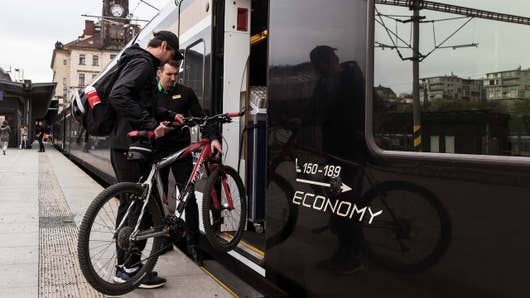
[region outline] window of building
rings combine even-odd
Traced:
[[[80,73],[79,76],[79,82],[78,86],[84,86],[85,84],[85,75],[84,73]]]
[[[530,134],[530,93],[527,86],[527,79],[530,74],[530,57],[527,52],[528,46],[522,46],[520,39],[509,37],[516,36],[526,36],[530,34],[530,26],[479,18],[475,18],[452,35],[461,23],[456,20],[437,21],[434,27],[420,26],[420,47],[419,78],[413,78],[412,52],[408,44],[411,39],[411,22],[397,23],[395,19],[410,20],[412,13],[408,8],[391,5],[375,4],[374,35],[374,79],[373,86],[382,86],[392,89],[395,94],[418,94],[418,103],[415,108],[414,99],[407,101],[400,95],[397,100],[380,97],[374,98],[372,118],[374,139],[379,147],[386,150],[434,152],[457,154],[518,156],[530,156],[530,152],[524,149]],[[441,12],[422,10],[420,14],[425,17],[424,22],[447,19],[448,15]],[[530,3],[522,4],[514,0],[503,1],[506,7],[523,7],[519,11],[529,11]],[[410,139],[403,143],[403,135],[414,135],[414,128],[420,128],[422,143]],[[492,11],[489,7],[479,1],[473,4],[471,8]],[[431,84],[423,84],[418,90],[414,90],[414,80]],[[400,140],[401,145],[397,150],[393,143],[393,139]],[[445,82],[434,88],[432,84],[441,79]],[[494,30],[496,39],[490,38]],[[442,36],[451,36],[446,40]]]
[[[92,80],[94,80],[97,76],[97,74],[92,74]]]
[[[430,152],[440,152],[439,137],[440,136],[431,136],[430,139]]]
[[[66,87],[67,83],[67,81],[65,77],[63,77],[63,87]]]
[[[63,59],[63,65],[67,65],[67,60],[65,59]]]
[[[115,54],[110,54],[110,58],[111,60],[115,59],[117,55]]]
[[[95,55],[93,55],[92,64],[94,66],[99,66],[99,56]]]
[[[85,59],[86,59],[84,54],[80,54],[79,57],[79,65],[85,65]]]

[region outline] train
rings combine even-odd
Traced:
[[[281,289],[288,296],[329,297],[526,297],[526,273],[530,263],[530,239],[527,225],[530,206],[530,124],[530,104],[528,43],[513,37],[529,33],[528,18],[514,14],[528,10],[530,5],[511,0],[501,4],[454,1],[450,4],[431,1],[371,0],[283,1],[239,0],[184,0],[167,3],[131,42],[145,47],[153,32],[170,29],[179,36],[183,59],[179,71],[179,81],[194,89],[206,114],[247,110],[246,116],[223,128],[224,163],[237,168],[246,186],[248,198],[248,220],[241,244],[227,255],[238,264]],[[58,116],[52,129],[55,146],[107,184],[115,183],[107,138],[87,135],[76,116],[80,104],[74,99]],[[450,22],[473,20],[473,32],[478,46],[467,47],[465,43],[446,44],[460,24]],[[436,32],[449,37],[429,43]],[[120,54],[102,72],[97,79],[119,59]],[[193,139],[198,138],[198,130],[191,127]],[[428,24],[443,24],[424,31]],[[416,37],[424,47],[416,47]]]

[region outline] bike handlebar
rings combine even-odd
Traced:
[[[219,123],[228,123],[232,121],[232,118],[239,117],[245,114],[245,110],[238,112],[232,112],[202,117],[185,117],[182,127],[189,127],[197,125],[203,127],[214,124]],[[143,131],[135,130],[128,133],[128,136],[132,138],[136,138],[151,139],[155,137],[154,131]],[[169,121],[164,123],[165,126],[170,127],[175,127],[172,122]]]
[[[242,112],[232,112],[210,116],[200,117],[188,117],[184,118],[184,121],[183,126],[193,126],[197,125],[201,126],[205,126],[218,123],[227,123],[231,122],[232,118],[239,117],[243,115],[244,115],[245,111],[240,111]]]

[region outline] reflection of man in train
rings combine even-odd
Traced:
[[[311,63],[319,76],[317,83],[314,89],[312,106],[316,124],[321,128],[323,151],[327,154],[360,164],[359,167],[333,158],[329,159],[330,163],[337,162],[343,166],[339,181],[330,181],[335,185],[344,183],[353,189],[342,194],[339,188],[332,192],[331,199],[355,203],[360,196],[362,184],[362,176],[360,168],[366,156],[363,134],[363,119],[364,81],[362,73],[356,62],[339,63],[339,59],[332,47],[322,45],[314,48],[310,54]],[[350,273],[362,268],[359,257],[360,228],[356,218],[340,217],[333,213],[330,217],[329,227],[338,239],[338,249],[330,258],[320,263],[324,268],[343,273]]]
[[[176,82],[178,74],[179,62],[172,60],[162,65],[157,72],[159,80],[156,97],[159,106],[168,109],[181,115],[200,117],[204,117],[205,115],[193,90]],[[202,258],[198,246],[199,227],[198,216],[198,207],[194,196],[189,198],[185,209],[187,250],[189,255],[197,265],[202,266]],[[182,149],[189,145],[191,140],[189,130],[177,128],[168,133],[163,137],[157,140],[155,146],[157,150],[157,154],[159,158],[165,157]],[[183,188],[193,169],[192,159],[191,155],[175,162],[171,166],[171,170],[179,189]],[[210,129],[207,133],[213,140],[211,146],[213,151],[222,152],[221,144],[217,139],[217,135],[214,129]],[[160,171],[164,189],[165,201],[167,200],[168,186],[169,166]]]

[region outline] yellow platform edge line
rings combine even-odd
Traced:
[[[262,256],[266,255],[265,254],[264,252],[248,243],[242,240],[240,240],[241,245],[242,244],[251,250],[261,255]],[[228,233],[222,233],[226,236],[230,238],[233,238],[233,236]]]
[[[200,269],[207,274],[222,287],[226,290],[232,295],[237,298],[239,298],[239,296],[231,289],[225,284],[217,278],[205,268],[206,267],[201,266]]]

